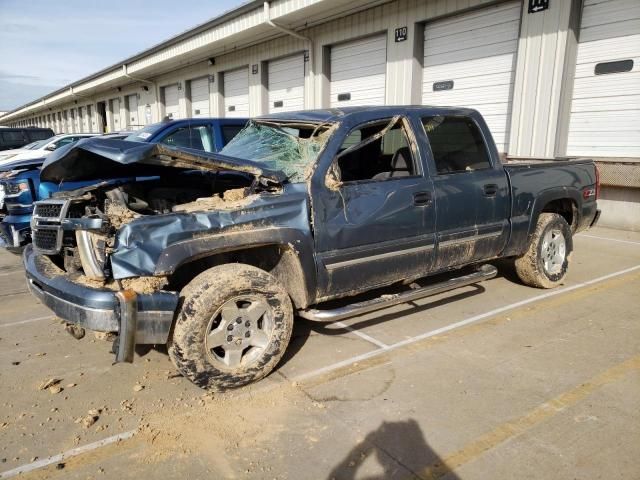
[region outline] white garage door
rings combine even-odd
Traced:
[[[165,115],[172,119],[179,119],[179,110],[178,85],[172,85],[164,87],[164,103]]]
[[[507,152],[512,102],[512,94],[515,72],[520,19],[521,2],[510,2],[430,23],[425,26],[424,40],[423,104],[428,105],[472,107],[480,111],[485,118],[500,152]]]
[[[127,97],[128,107],[128,127],[139,127],[140,125],[138,111],[138,100],[136,94],[132,94]]]
[[[304,87],[305,65],[303,53],[276,60],[273,60],[268,63],[268,104],[270,113],[282,112],[300,110],[304,109]]]
[[[224,82],[224,113],[226,117],[249,117],[249,77],[248,68],[225,72],[223,76]]]
[[[120,98],[115,98],[110,101],[111,105],[111,112],[112,120],[111,131],[116,132],[121,129],[120,116]]]
[[[78,107],[77,110],[77,116],[78,132],[87,132],[86,125],[86,116],[84,111],[84,107]]]
[[[362,105],[384,105],[385,101],[386,69],[386,36],[385,34],[333,46],[330,55],[330,107],[336,107]]]
[[[570,120],[567,155],[589,156],[640,157],[640,2],[636,0],[585,0],[582,14]]]
[[[191,80],[190,84],[191,96],[191,113],[192,117],[207,117],[210,115],[209,100],[209,81],[207,77]]]

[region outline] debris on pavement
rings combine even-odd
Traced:
[[[51,378],[47,380],[43,382],[42,382],[38,388],[40,390],[45,390],[57,385],[63,380],[61,379],[55,378]]]

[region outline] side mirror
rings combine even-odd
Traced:
[[[45,147],[45,150],[49,151],[53,151],[57,148],[55,144],[50,144]]]

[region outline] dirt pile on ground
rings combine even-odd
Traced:
[[[228,210],[238,208],[250,204],[255,195],[248,195],[248,189],[244,188],[238,188],[225,191],[222,195],[218,194],[211,197],[199,198],[192,202],[175,206],[173,209],[174,212],[190,212],[210,210]]]
[[[278,448],[278,437],[290,434],[288,423],[293,410],[300,412],[310,409],[324,408],[324,404],[311,403],[302,391],[290,385],[269,389],[259,388],[251,393],[251,388],[229,393],[203,394],[199,399],[194,398],[189,402],[179,399],[164,405],[160,411],[143,413],[137,438],[151,445],[153,454],[145,458],[144,463],[162,462],[170,458],[189,458],[195,454],[209,458],[218,471],[226,472],[229,479],[236,476],[239,464],[248,464],[242,469],[249,468],[253,474],[263,475],[268,472],[268,464],[261,465],[259,459],[248,460],[240,457],[240,452],[247,448],[259,452],[259,458],[270,458]],[[311,433],[323,427],[310,419],[309,424],[299,424],[301,438],[310,438]]]

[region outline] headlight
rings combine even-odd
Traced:
[[[6,195],[16,195],[21,193],[21,192],[29,190],[29,182],[25,181],[15,183],[7,182],[6,187]]]

